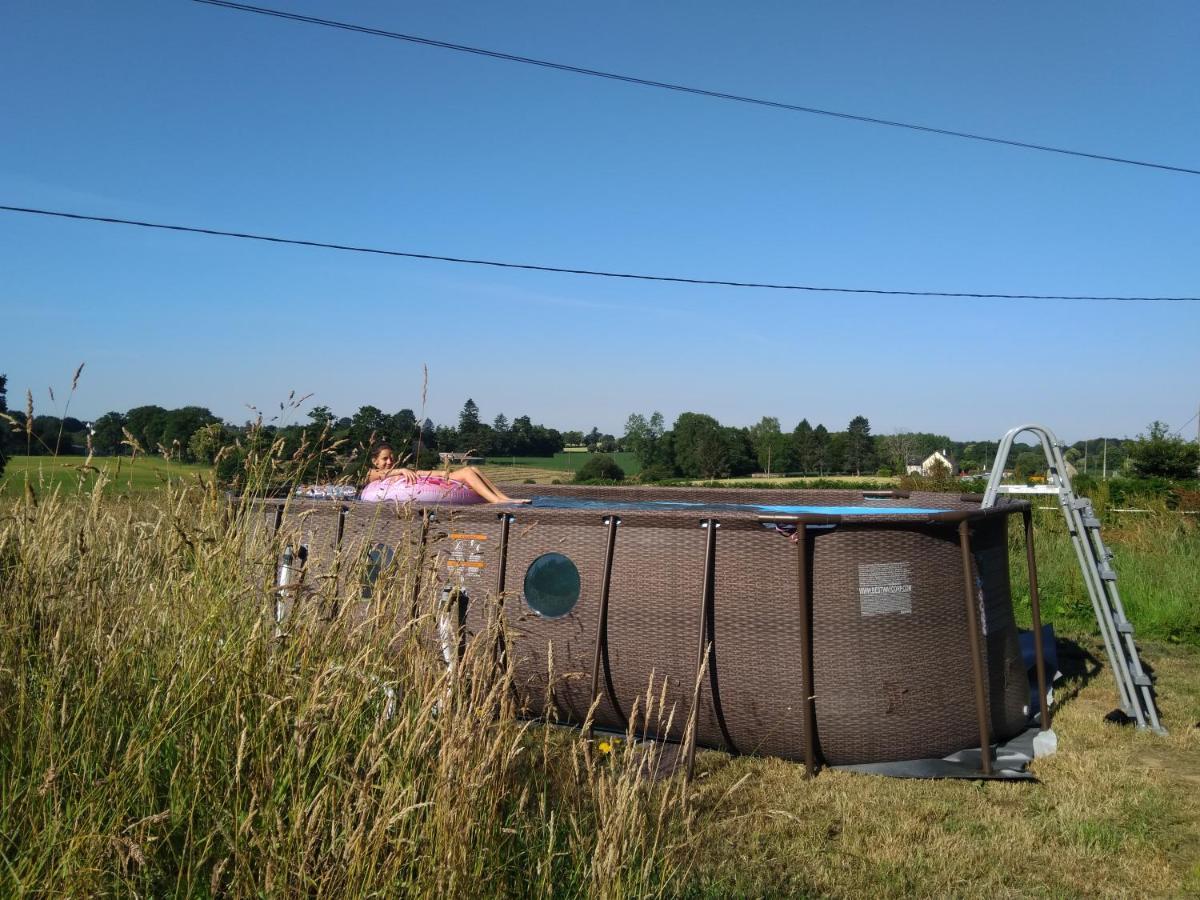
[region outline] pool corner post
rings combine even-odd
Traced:
[[[420,594],[422,587],[422,572],[425,565],[429,528],[433,515],[428,509],[421,509],[421,526],[419,536],[419,545],[417,562],[410,602],[410,609],[409,624],[416,621],[419,612]]]
[[[340,504],[338,508],[338,514],[336,530],[332,571],[333,596],[330,607],[330,619],[336,619],[340,613],[341,607],[337,585],[341,583],[341,574],[343,563],[343,540],[345,533],[346,520],[351,508],[344,504]]]
[[[986,697],[982,653],[980,638],[980,625],[972,575],[969,524],[967,517],[959,520],[957,528],[963,568],[965,605],[980,741],[981,767],[983,776],[992,776],[991,742],[988,718],[989,714]]]
[[[587,739],[592,738],[594,730],[594,717],[600,695],[600,678],[602,659],[605,670],[605,689],[610,692],[609,700],[620,719],[624,718],[611,691],[607,659],[608,610],[611,587],[611,576],[615,551],[616,533],[620,520],[614,513],[602,519],[607,531],[605,555],[603,564],[596,637],[594,652],[590,690],[590,703],[593,711],[588,721]]]
[[[1037,571],[1033,536],[1032,509],[1027,505],[1022,511],[1026,552],[1035,657],[1035,665],[1039,695],[1039,709],[1042,731],[1048,731],[1051,727],[1049,705],[1047,701],[1047,690],[1039,591],[1037,581]]]
[[[501,522],[501,530],[498,555],[499,559],[497,570],[496,588],[497,598],[502,602],[504,592],[506,587],[508,547],[511,523],[516,519],[511,513],[501,512],[498,517]]]
[[[702,680],[707,665],[711,645],[708,639],[710,610],[714,586],[716,545],[716,531],[719,526],[718,520],[709,517],[700,524],[707,531],[700,615],[697,663],[691,708],[686,727],[684,740],[686,749],[686,760],[685,781],[690,782],[694,773],[695,749],[698,729],[699,707]]]
[[[814,778],[816,773],[816,743],[815,736],[816,726],[814,684],[812,625],[813,599],[809,585],[808,556],[811,540],[804,518],[796,518],[796,530],[798,557],[797,568],[800,620],[800,634],[802,647],[801,672],[803,699],[803,717],[805,770],[806,778]]]
[[[506,662],[506,646],[502,629],[504,594],[506,589],[507,569],[507,561],[511,523],[515,520],[515,516],[507,512],[502,512],[498,515],[501,525],[495,593],[496,597],[495,620],[493,624],[496,629],[493,650],[493,662],[496,672],[501,672]]]

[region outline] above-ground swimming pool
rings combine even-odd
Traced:
[[[457,597],[468,637],[485,629],[489,598],[500,602],[520,703],[533,714],[550,708],[559,721],[582,723],[594,701],[596,726],[620,730],[653,674],[675,716],[657,737],[682,741],[691,726],[698,746],[841,766],[939,757],[1011,738],[1026,728],[1030,691],[1009,595],[1007,516],[1029,513],[1025,502],[1003,502],[985,511],[976,499],[935,493],[553,487],[525,485],[505,489],[534,501],[528,506],[404,507],[389,503],[265,501],[267,520],[286,543],[305,546],[311,578],[324,573],[346,588],[357,582],[370,597],[369,573],[394,556],[424,560],[430,574]]]

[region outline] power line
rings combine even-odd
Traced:
[[[1033,143],[919,124],[831,110],[654,80],[513,54],[367,26],[223,0],[193,0],[206,5],[418,44],[431,47],[631,84],[788,111],[824,116],[874,125],[905,129],[937,135],[985,142],[1024,149],[1143,167],[1191,175],[1200,175],[1200,169],[1196,169]]]
[[[1200,411],[1199,411],[1191,417],[1188,421],[1174,431],[1174,434],[1181,436],[1183,429],[1188,427],[1193,422],[1200,418]]]
[[[19,213],[98,223],[113,224],[299,246],[450,263],[595,277],[726,287],[790,291],[898,296],[991,299],[1118,301],[1198,301],[1200,297],[1187,296],[1167,297],[979,293],[835,287],[630,273],[480,259],[360,246],[181,225],[150,222],[120,218],[6,205],[0,205],[0,211]]]

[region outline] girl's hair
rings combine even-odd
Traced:
[[[386,450],[392,452],[395,456],[395,449],[389,444],[385,442],[374,446],[370,453],[369,458],[372,463],[376,460],[381,453]]]

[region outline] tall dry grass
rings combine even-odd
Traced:
[[[517,715],[509,675],[495,660],[496,632],[475,635],[449,669],[436,639],[437,585],[421,594],[418,621],[404,625],[414,571],[402,561],[384,572],[366,603],[359,594],[301,598],[280,630],[275,627],[273,573],[279,547],[252,529],[253,518],[212,489],[170,488],[143,504],[107,500],[99,483],[87,494],[28,495],[7,505],[0,520],[0,895],[287,896],[654,896],[676,892],[689,856],[686,802],[677,781],[654,781],[653,757],[631,740],[605,756],[582,734],[532,725]]]

